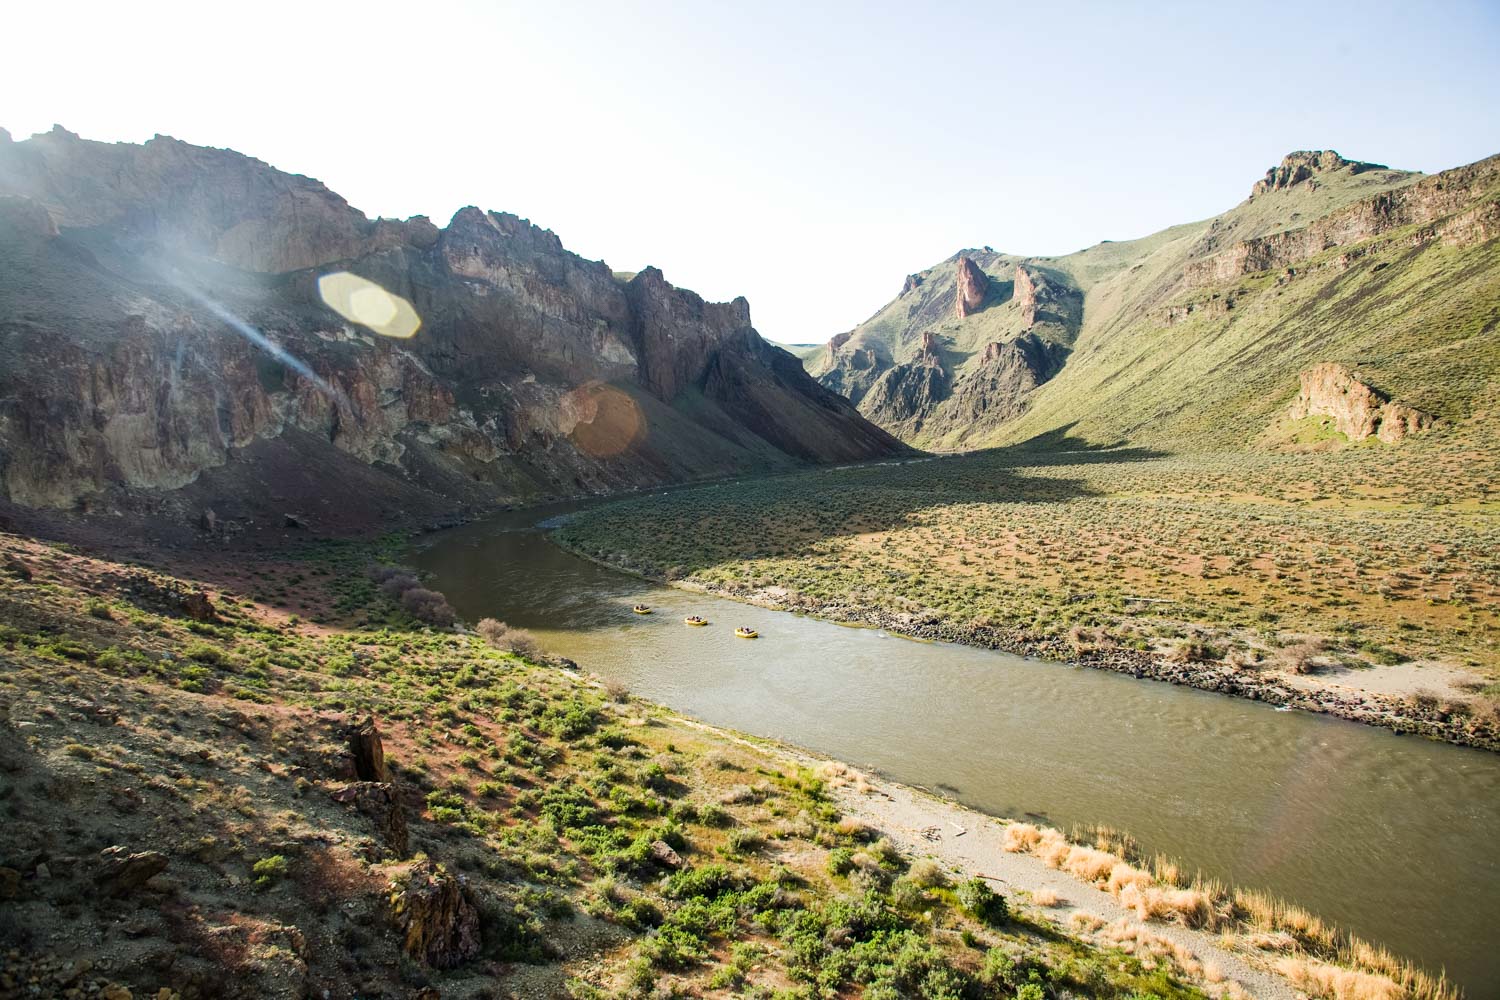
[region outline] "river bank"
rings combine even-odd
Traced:
[[[571,554],[651,582],[773,610],[803,614],[839,624],[879,629],[914,640],[952,643],[1060,663],[1074,664],[1269,704],[1292,710],[1315,712],[1397,732],[1500,753],[1500,722],[1446,712],[1442,699],[1366,692],[1329,682],[1314,673],[1290,677],[1271,670],[1229,666],[1219,662],[1168,659],[1152,653],[1122,647],[1079,649],[1064,639],[1034,636],[1025,629],[955,623],[936,613],[918,615],[847,603],[787,603],[782,589],[708,585],[692,580],[673,580],[646,571],[628,560],[605,559],[560,539],[555,531],[548,531],[548,540]]]

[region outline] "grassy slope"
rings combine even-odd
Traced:
[[[1213,219],[1173,227],[1137,240],[1102,243],[1066,257],[1029,259],[1064,276],[1086,294],[1083,326],[1064,372],[1034,394],[1032,411],[983,440],[955,431],[942,438],[920,437],[912,443],[944,450],[1014,442],[1070,424],[1090,440],[1174,441],[1188,447],[1244,445],[1296,390],[1296,373],[1308,363],[1323,360],[1358,362],[1392,392],[1407,392],[1407,383],[1393,376],[1418,350],[1446,356],[1420,359],[1440,386],[1470,363],[1466,341],[1495,317],[1495,248],[1403,247],[1389,235],[1378,240],[1387,248],[1354,264],[1346,275],[1330,267],[1300,276],[1284,288],[1265,276],[1187,292],[1173,290],[1185,266],[1243,240],[1299,227],[1365,197],[1414,182],[1422,175],[1398,171],[1374,170],[1321,175],[1318,182],[1260,195]],[[951,260],[922,272],[924,285],[886,305],[857,329],[851,341],[899,362],[908,359],[926,329],[950,338],[955,350],[945,359],[961,375],[969,359],[989,341],[1009,339],[1020,332],[1019,312],[1011,302],[991,306],[964,320],[920,308],[924,300],[951,291],[954,281]],[[1447,414],[1472,411],[1475,384],[1495,371],[1490,342],[1476,359],[1481,376],[1465,374],[1470,388],[1451,397],[1428,391],[1429,408]],[[1242,310],[1215,318],[1200,314],[1168,329],[1162,315],[1168,306],[1204,301],[1233,294]],[[1018,257],[981,252],[975,258],[998,281],[1009,281]],[[827,350],[807,360],[810,371],[821,372],[828,364]]]
[[[1378,249],[1344,266],[1339,259],[1347,248],[1336,248],[1298,264],[1294,278],[1260,272],[1226,285],[1181,292],[1155,308],[1206,301],[1212,296],[1233,297],[1234,309],[1218,315],[1202,310],[1169,327],[1157,312],[1142,316],[1128,303],[1129,293],[1110,280],[1095,288],[1089,302],[1117,296],[1124,301],[1107,318],[1087,324],[1064,371],[1034,394],[1031,409],[989,443],[1020,441],[1064,426],[1095,443],[1121,439],[1188,449],[1251,445],[1296,395],[1298,371],[1320,361],[1340,361],[1387,394],[1454,421],[1489,408],[1500,374],[1500,242],[1457,248],[1432,241],[1413,248],[1399,231],[1368,242]]]
[[[469,636],[422,628],[378,595],[363,574],[366,549],[316,545],[282,557],[210,562],[218,623],[189,622],[149,595],[170,577],[0,534],[0,659],[0,797],[6,817],[0,840],[0,989],[30,980],[41,997],[75,986],[91,993],[194,997],[407,996],[430,984],[445,997],[690,995],[801,998],[820,996],[1008,997],[1031,981],[1034,998],[1059,989],[1097,998],[1202,996],[1175,978],[1171,957],[1095,949],[1033,914],[990,922],[975,915],[974,899],[928,866],[911,867],[876,831],[841,819],[821,780],[777,752],[717,733],[553,667],[533,665]],[[433,970],[405,954],[391,915],[392,895],[424,856],[463,876],[481,915],[481,957],[449,972]],[[383,850],[367,820],[329,797],[348,780],[343,719],[376,715],[389,759],[410,802],[411,859]],[[91,880],[97,851],[114,844],[166,854],[166,872],[119,899],[99,899]],[[651,860],[649,846],[659,838],[683,856],[684,874]]]

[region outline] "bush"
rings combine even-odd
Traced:
[[[281,855],[273,855],[255,862],[252,868],[252,872],[255,877],[255,886],[262,888],[269,887],[287,874],[289,867],[287,859]]]
[[[683,900],[698,898],[713,898],[726,892],[737,891],[743,887],[743,880],[720,864],[711,864],[704,867],[679,871],[670,876],[664,888],[664,894],[669,898]]]
[[[540,644],[531,633],[523,629],[514,628],[494,618],[484,618],[478,624],[475,629],[488,645],[499,650],[510,652],[530,661],[540,661],[543,656]]]
[[[194,643],[181,650],[184,656],[197,662],[212,665],[218,665],[224,663],[225,655],[223,651],[217,647],[203,643]]]
[[[410,588],[401,593],[400,602],[403,608],[416,619],[433,625],[446,626],[452,625],[458,616],[441,593],[417,586]]]
[[[956,893],[959,904],[974,918],[986,924],[993,926],[1003,923],[1008,917],[1008,905],[1004,897],[996,893],[982,878],[974,877],[960,884],[957,888]]]

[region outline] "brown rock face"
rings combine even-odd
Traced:
[[[479,916],[461,877],[453,875],[431,861],[424,861],[412,869],[405,879],[392,886],[392,913],[404,936],[403,945],[408,954],[432,968],[447,969],[456,967],[478,955],[480,949]]]
[[[388,782],[361,781],[342,787],[331,794],[335,802],[351,805],[370,821],[377,835],[388,850],[398,858],[405,858],[409,852],[408,827],[404,804],[394,785]]]
[[[957,317],[961,319],[977,311],[983,303],[988,286],[988,277],[972,260],[965,256],[959,256],[957,263],[957,282],[956,311]]]
[[[922,278],[916,274],[909,274],[905,278],[900,295],[905,295],[917,289],[922,283]]]
[[[1313,416],[1326,416],[1332,418],[1335,428],[1353,442],[1375,436],[1385,443],[1397,443],[1409,434],[1424,430],[1432,425],[1433,417],[1406,404],[1390,400],[1387,396],[1357,378],[1344,366],[1336,363],[1322,363],[1300,373],[1301,391],[1290,412],[1292,420]]]
[[[1028,327],[1035,324],[1038,305],[1037,298],[1038,286],[1032,272],[1022,264],[1017,264],[1015,271],[1013,299],[1022,313],[1023,324]]]

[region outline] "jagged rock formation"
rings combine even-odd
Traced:
[[[430,967],[440,969],[454,968],[478,956],[481,947],[479,913],[461,876],[454,875],[428,859],[415,865],[404,879],[393,885],[391,900],[392,913],[404,936],[404,947],[409,955]]]
[[[1384,165],[1347,160],[1331,149],[1314,151],[1295,151],[1286,155],[1278,166],[1268,169],[1265,177],[1254,184],[1250,197],[1254,198],[1272,191],[1282,190],[1297,184],[1316,179],[1317,175],[1345,169],[1352,173],[1358,173],[1368,170],[1388,170]]]
[[[669,284],[656,267],[621,282],[606,265],[569,254],[555,235],[513,215],[464,208],[441,230],[426,219],[369,220],[317,181],[284,173],[246,156],[158,137],[142,145],[95,143],[56,128],[22,143],[0,134],[0,496],[21,506],[152,512],[226,535],[253,523],[281,523],[287,510],[314,531],[367,526],[399,510],[407,515],[819,462],[859,460],[896,453],[901,446],[755,333],[744,299],[717,305]],[[409,302],[422,322],[415,337],[395,341],[333,312],[318,295],[319,277],[348,270]]]
[[[1383,393],[1362,381],[1344,366],[1336,363],[1322,363],[1300,373],[1300,395],[1289,411],[1289,417],[1294,420],[1314,416],[1330,417],[1336,429],[1353,442],[1373,436],[1389,444],[1397,443],[1409,435],[1429,428],[1433,422],[1431,415],[1403,403],[1392,400]]]
[[[983,432],[1024,413],[1027,394],[1054,376],[1067,352],[1054,344],[1029,333],[1007,343],[992,342],[985,347],[980,362],[957,387],[949,411],[945,416],[952,429],[968,433]]]
[[[957,283],[956,304],[956,316],[961,319],[977,311],[983,303],[988,285],[988,278],[972,260],[965,256],[960,256],[957,263],[956,278]]]
[[[944,365],[936,339],[930,332],[924,334],[919,353],[909,362],[888,368],[876,380],[861,400],[860,410],[882,426],[899,429],[913,435],[919,432],[925,419],[950,393],[950,376]]]
[[[834,339],[806,364],[825,386],[847,394],[864,413],[910,442],[938,450],[1001,444],[1066,433],[1102,443],[1124,440],[1215,447],[1260,443],[1264,429],[1286,413],[1299,373],[1329,357],[1359,358],[1359,367],[1404,401],[1380,419],[1390,438],[1422,428],[1428,414],[1453,419],[1485,413],[1500,384],[1483,332],[1494,329],[1493,304],[1500,295],[1500,156],[1428,177],[1319,151],[1291,153],[1257,183],[1247,201],[1210,220],[1177,226],[1135,241],[1104,242],[1061,258],[1019,257],[967,249],[924,271],[864,324]],[[961,258],[984,272],[990,288],[982,309],[971,313],[960,297]],[[941,341],[944,382],[938,382],[922,344],[930,334]]]

